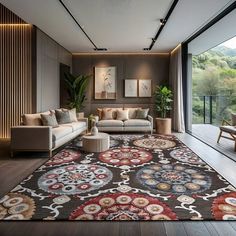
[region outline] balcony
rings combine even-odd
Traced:
[[[217,140],[219,133],[219,127],[223,119],[231,121],[231,112],[236,112],[236,105],[234,101],[236,100],[236,96],[216,95],[217,96],[209,95],[207,96],[194,96],[192,102],[193,106],[192,119],[192,131],[191,129],[192,134],[214,148],[228,156],[232,159],[236,161],[236,154],[234,151],[234,142],[223,138],[221,139],[218,145]]]

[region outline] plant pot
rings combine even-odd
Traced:
[[[156,133],[159,134],[171,134],[171,118],[156,118]]]
[[[76,112],[77,118],[78,119],[84,118],[84,112],[78,112],[77,114]]]

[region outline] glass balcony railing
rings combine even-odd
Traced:
[[[236,96],[222,95],[206,95],[202,96],[193,96],[192,103],[192,124],[212,124],[218,126],[222,123],[222,119],[231,120],[231,112],[236,113]]]

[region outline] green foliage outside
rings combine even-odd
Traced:
[[[231,49],[224,46],[218,46],[206,52],[196,56],[193,56],[192,61],[192,98],[193,96],[192,105],[193,108],[192,113],[193,118],[192,123],[197,124],[203,123],[203,112],[204,107],[203,102],[203,96],[209,96],[206,99],[206,111],[207,117],[209,114],[209,97],[212,96],[212,110],[213,124],[219,126],[223,118],[229,120],[230,120],[231,116],[231,112],[236,112],[236,49]]]

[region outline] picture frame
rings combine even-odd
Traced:
[[[136,79],[125,79],[124,82],[124,97],[138,97],[138,80]]]
[[[138,90],[138,96],[141,97],[152,97],[152,80],[150,79],[139,79]]]
[[[101,99],[108,100],[112,99],[116,99],[117,94],[116,87],[116,67],[114,66],[110,66],[108,67],[95,67],[94,70],[94,99],[98,100]]]

